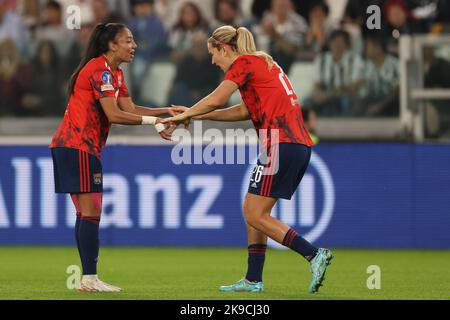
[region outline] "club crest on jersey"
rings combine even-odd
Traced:
[[[112,82],[112,76],[110,72],[106,71],[104,73],[103,71],[101,78],[103,83],[106,84],[111,84]]]

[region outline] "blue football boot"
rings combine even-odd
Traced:
[[[250,282],[244,278],[231,285],[226,286],[222,286],[218,289],[222,292],[260,292],[264,291],[263,284],[262,282]]]
[[[312,279],[308,290],[310,293],[314,293],[318,292],[319,288],[322,284],[327,268],[331,263],[333,256],[329,249],[320,248],[315,258],[311,261],[311,265]]]

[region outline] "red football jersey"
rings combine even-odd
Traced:
[[[258,133],[260,129],[265,129],[270,140],[271,130],[279,129],[279,142],[294,143],[312,146],[313,142],[304,126],[301,108],[297,96],[292,87],[289,80],[280,67],[275,62],[270,70],[265,59],[261,57],[252,55],[243,55],[237,58],[225,75],[225,80],[230,80],[234,82],[238,85],[242,98],[248,109],[252,121]]]
[[[94,155],[100,159],[100,154],[105,145],[111,125],[99,102],[99,98],[111,97],[116,99],[129,96],[124,80],[122,71],[119,67],[114,73],[109,66],[105,56],[102,55],[89,61],[80,72],[76,81],[73,94],[70,97],[63,120],[55,134],[49,148],[62,147],[66,147],[81,150]]]

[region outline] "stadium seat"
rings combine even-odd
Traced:
[[[314,64],[311,62],[295,62],[291,67],[290,71],[288,76],[294,89],[298,96],[300,101],[302,102],[304,98],[305,98],[311,94],[313,87],[313,80]]]
[[[144,79],[142,88],[146,88],[141,93],[143,99],[148,101],[152,101],[158,106],[163,106],[167,104],[168,96],[170,90],[172,85],[173,80],[176,74],[176,68],[174,64],[169,62],[158,62],[151,65]]]

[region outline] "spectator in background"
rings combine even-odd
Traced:
[[[399,64],[397,59],[386,52],[386,45],[382,38],[373,36],[365,39],[365,47],[366,61],[364,69],[364,84],[361,90],[362,102],[359,114],[366,116],[397,116],[399,112]]]
[[[272,0],[255,0],[252,4],[251,10],[253,15],[259,20],[262,20],[266,11],[270,10],[272,4]],[[309,9],[311,5],[316,0],[291,0],[291,2],[296,13],[297,13],[306,19],[307,18]]]
[[[326,3],[330,10],[329,18],[335,25],[339,24],[342,19],[347,2],[352,0],[321,0]],[[310,9],[318,0],[292,0],[295,12],[307,20]],[[254,0],[251,6],[251,11],[254,17],[261,21],[265,11],[269,10],[271,5],[271,0]],[[363,1],[373,1],[371,0],[360,0]]]
[[[171,89],[169,101],[172,103],[180,105],[193,105],[216,88],[219,83],[221,74],[219,69],[211,63],[209,54],[205,45],[207,38],[201,35],[193,39],[193,45],[190,52],[177,66],[177,72],[172,89]]]
[[[254,0],[239,0],[239,11],[243,19],[249,21],[256,23],[256,18],[252,13],[252,7]]]
[[[302,57],[306,57],[309,61],[314,58],[316,54],[322,52],[326,47],[326,42],[329,36],[334,29],[337,29],[337,26],[334,26],[328,18],[329,14],[329,7],[324,0],[318,0],[311,5],[308,14],[308,23],[309,27],[306,34],[305,43],[305,50],[301,50]],[[309,52],[309,57],[304,55]]]
[[[423,66],[424,72],[424,83],[426,88],[445,88],[450,89],[450,57],[443,58],[436,55],[436,47],[430,47],[426,46],[423,51],[424,62]],[[425,105],[425,128],[428,137],[436,138],[446,130],[448,131],[450,118],[449,115],[449,111],[450,99],[443,99],[441,100],[437,100],[431,101]],[[435,117],[431,116],[435,113]],[[435,121],[433,122],[433,117]]]
[[[125,22],[131,19],[132,13],[131,4],[129,0],[108,0],[110,10],[113,12],[118,13],[120,19]]]
[[[138,46],[134,62],[131,66],[132,74],[133,76],[131,80],[132,82],[133,94],[136,98],[140,102],[140,91],[141,87],[150,65],[160,56],[167,54],[168,50],[167,45],[167,33],[161,20],[154,12],[154,4],[153,0],[133,0],[132,5],[134,16],[129,23],[129,28],[133,35],[135,41]]]
[[[24,53],[26,44],[29,38],[28,31],[25,26],[22,17],[20,16],[14,11],[8,9],[4,0],[0,0],[0,41],[8,39],[12,39],[15,43],[21,53]]]
[[[107,1],[108,0],[91,0],[91,7],[93,15],[94,23],[94,24],[103,23],[107,23],[122,22],[123,18],[118,14],[112,11]]]
[[[305,128],[308,132],[312,141],[313,141],[314,145],[316,145],[319,143],[319,139],[317,135],[317,115],[315,111],[311,109],[307,108],[302,108],[302,115],[305,127]]]
[[[18,7],[19,3],[17,3],[21,0],[2,0],[7,10],[11,10],[14,11],[18,10]]]
[[[65,109],[64,96],[65,87],[62,78],[60,60],[53,42],[47,40],[40,43],[36,55],[33,59],[31,67],[32,72],[27,90],[23,97],[22,102],[23,107],[27,116],[50,116],[63,115]]]
[[[181,8],[178,21],[169,34],[169,45],[171,49],[171,60],[178,64],[183,60],[185,56],[189,54],[193,46],[193,41],[194,39],[202,36],[207,37],[209,33],[209,27],[204,19],[198,6],[191,2],[185,2]]]
[[[379,8],[383,8],[384,4],[385,4],[386,0],[347,0],[347,4],[346,4],[344,13],[343,22],[345,24],[352,24],[359,29],[360,29],[360,33],[367,31],[365,24],[367,17],[368,17],[367,12],[367,8],[372,5],[378,6]]]
[[[239,10],[239,0],[215,0],[215,20],[212,25],[212,29],[215,29],[221,26],[225,25],[240,26],[249,27],[251,22],[249,21],[245,21],[241,16]]]
[[[437,23],[446,23],[450,22],[450,4],[448,0],[407,0],[407,4],[416,20],[420,21],[428,31],[432,31],[437,34],[434,24]]]
[[[28,66],[22,62],[15,42],[11,39],[0,41],[0,97],[0,115],[4,116],[7,115],[11,116],[13,115],[22,116],[26,115],[26,109],[23,108],[22,99],[26,91],[28,85],[30,72]]]
[[[62,7],[57,1],[51,0],[46,3],[44,10],[43,18],[43,22],[41,26],[36,29],[36,34],[35,36],[37,43],[48,40],[48,41],[52,41],[58,52],[59,56],[66,56],[73,40],[73,31],[68,29],[65,24],[63,20]]]
[[[166,30],[170,30],[175,22],[173,17],[176,15],[174,14],[178,0],[155,0],[154,3],[154,10],[155,12],[164,24]]]
[[[353,112],[354,102],[358,96],[359,90],[363,82],[363,62],[361,57],[350,50],[351,44],[350,35],[346,32],[342,30],[337,30],[332,32],[329,41],[330,51],[321,54],[314,60],[314,86],[311,100],[307,99],[304,104],[314,108],[319,116],[350,116]]]
[[[251,11],[253,16],[259,21],[261,21],[266,11],[270,10],[271,2],[273,0],[254,0],[252,4]]]
[[[450,57],[445,58],[436,55],[436,50],[439,48],[426,46],[423,51],[424,63],[423,67],[425,76],[425,88],[450,88]]]
[[[343,20],[342,18],[341,28],[350,34],[351,38],[352,46],[352,50],[354,53],[362,55],[364,47],[363,37],[367,34],[372,32],[372,30],[367,29],[366,22],[368,17],[367,12],[367,8],[372,5],[375,5],[382,9],[386,0],[348,0],[345,8],[344,15]]]
[[[296,58],[297,52],[300,48],[304,46],[305,37],[308,27],[305,19],[303,18],[294,11],[291,0],[272,0],[270,11],[266,12],[261,23],[263,33],[269,38],[269,52],[282,68],[286,74],[289,72],[290,67]]]
[[[22,3],[22,13],[23,21],[26,27],[31,31],[35,29],[38,26],[40,18],[41,12],[40,4],[40,0],[23,0]]]
[[[398,56],[399,37],[403,34],[408,34],[427,33],[426,29],[423,24],[414,17],[405,0],[387,0],[384,6],[384,12],[386,25],[382,28],[385,32],[385,36],[388,40],[387,48],[388,52],[396,56]]]
[[[214,4],[215,0],[155,0],[155,10],[157,14],[163,22],[167,30],[171,30],[176,23],[177,23],[180,10],[186,2],[190,2],[196,5],[201,12],[203,17],[207,24],[211,23],[214,19],[213,20],[214,12]]]

